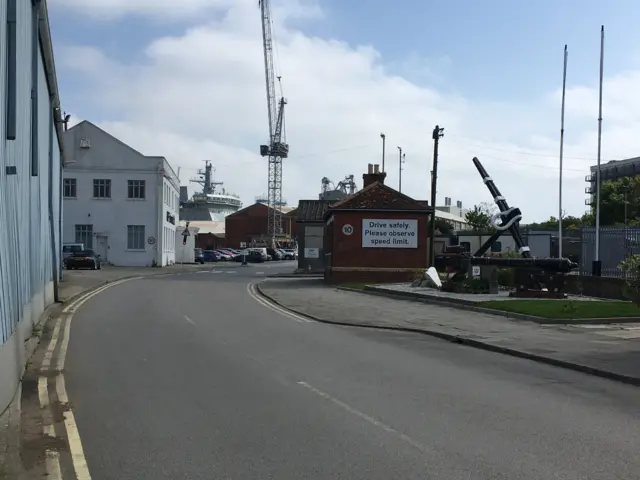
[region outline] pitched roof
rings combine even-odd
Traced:
[[[329,210],[372,209],[410,210],[423,211],[427,209],[431,212],[432,208],[428,206],[426,202],[416,200],[380,182],[374,182],[363,189],[353,194],[348,196],[331,206]]]
[[[322,221],[325,213],[326,213],[332,203],[336,201],[322,200],[300,200],[298,206],[296,220],[298,222],[305,222]]]

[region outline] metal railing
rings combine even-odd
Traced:
[[[640,228],[626,228],[606,227],[600,229],[600,257],[599,259],[602,263],[602,276],[608,277],[623,278],[623,273],[618,267],[619,263],[631,255],[640,254]],[[580,273],[583,275],[591,275],[592,267],[592,263],[595,259],[595,228],[583,228],[581,234],[581,252]]]

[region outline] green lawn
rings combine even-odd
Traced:
[[[543,299],[537,300],[520,300],[490,301],[473,304],[480,307],[553,319],[578,319],[601,318],[630,317],[640,317],[640,308],[631,302],[617,301],[591,301],[547,300]]]

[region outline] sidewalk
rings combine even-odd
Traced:
[[[321,321],[338,324],[419,332],[459,343],[580,371],[640,386],[640,332],[640,326],[618,325],[597,326],[555,325],[543,325],[502,317],[439,306],[386,298],[363,293],[344,291],[323,284],[321,280],[311,279],[270,279],[258,284],[258,290],[266,297],[286,308]],[[636,334],[630,334],[635,328]]]

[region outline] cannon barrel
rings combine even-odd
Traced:
[[[486,265],[487,266],[507,267],[528,268],[537,268],[560,273],[567,273],[578,268],[577,264],[566,258],[513,258],[491,257],[469,257],[470,264],[478,266]]]

